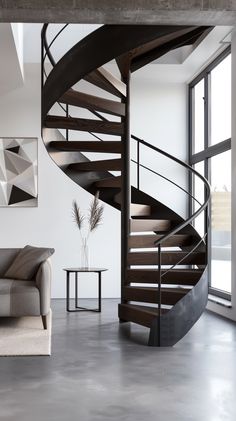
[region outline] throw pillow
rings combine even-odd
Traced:
[[[21,249],[4,275],[4,278],[8,278],[22,280],[31,280],[35,276],[38,269],[41,263],[42,263],[53,254],[55,250],[52,248],[39,248],[28,245]]]

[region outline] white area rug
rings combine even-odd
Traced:
[[[32,317],[10,318],[0,318],[0,356],[47,356],[51,355],[51,336],[52,314],[50,312],[47,318],[47,322],[48,326],[47,331],[43,329],[42,321],[41,317]]]

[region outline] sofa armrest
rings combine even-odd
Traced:
[[[41,315],[45,315],[49,313],[50,309],[51,291],[51,268],[50,259],[48,259],[42,263],[39,268],[37,272],[35,281],[40,293],[40,311]]]

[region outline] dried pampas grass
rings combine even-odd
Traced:
[[[85,237],[86,241],[88,238],[90,233],[94,231],[101,223],[103,215],[104,210],[104,206],[99,204],[99,191],[97,191],[91,203],[89,208],[89,212],[87,217],[81,213],[80,207],[78,205],[75,199],[72,204],[72,213],[73,219],[81,234],[82,227],[83,229],[84,227],[84,223],[86,219],[88,221],[88,225],[87,234]]]

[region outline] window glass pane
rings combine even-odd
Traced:
[[[194,112],[193,117],[193,153],[197,153],[203,150],[204,148],[204,79],[202,79],[193,89],[193,108]]]
[[[231,137],[231,54],[229,54],[220,64],[211,71],[211,144],[215,144]]]
[[[213,287],[231,293],[231,151],[228,151],[211,158],[211,185],[212,189],[211,206],[211,286]]]
[[[202,205],[204,202],[204,184],[202,180],[198,177],[194,175],[194,196]],[[194,226],[197,231],[201,237],[204,235],[204,212],[203,212],[195,219],[194,224]],[[204,176],[204,161],[202,161],[194,165],[194,169],[202,175]],[[194,212],[198,210],[200,207],[199,202],[198,204],[195,200],[193,206]]]

